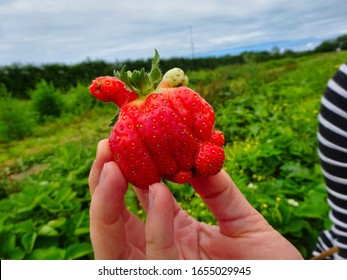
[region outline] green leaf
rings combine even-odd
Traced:
[[[38,235],[43,236],[57,236],[59,234],[57,230],[56,230],[52,227],[48,225],[44,225],[39,229],[38,234]]]
[[[324,219],[322,218],[328,215],[329,207],[327,203],[326,202],[326,193],[321,193],[314,190],[310,190],[307,194],[307,198],[304,203],[300,203],[298,207],[295,212],[295,215],[299,217],[306,218],[315,218],[320,219]],[[316,206],[319,205],[319,207]]]
[[[8,253],[9,259],[16,260],[22,260],[25,256],[25,252],[21,249],[17,247],[15,248],[9,252]]]
[[[151,70],[149,74],[149,77],[153,85],[157,83],[161,80],[162,76],[162,73],[159,67],[159,65],[160,57],[158,52],[155,48],[155,55],[152,61],[152,65]]]
[[[285,202],[286,203],[282,203],[279,205],[279,209],[281,212],[283,220],[283,224],[287,224],[290,220],[291,216],[290,208],[289,208],[287,203]]]
[[[125,71],[125,67],[124,65],[120,71],[114,71],[114,75],[122,81],[124,82],[127,88],[140,95],[146,95],[155,89],[156,83],[158,83],[162,76],[161,71],[158,66],[160,57],[156,49],[155,51],[155,55],[152,61],[152,66],[151,70],[148,74],[143,67],[141,70],[134,70],[133,72]]]
[[[148,87],[150,87],[150,82],[151,82],[147,74],[144,69],[139,70],[141,71],[134,71],[131,76],[130,79],[131,84],[132,84],[138,93],[144,95],[147,93]]]
[[[124,83],[128,89],[135,92],[135,88],[132,85],[130,81],[131,73],[132,72],[128,71],[125,70],[126,66],[125,64],[121,69],[120,71],[114,71],[114,75]]]
[[[113,127],[114,126],[118,119],[119,114],[119,110],[118,110],[115,115],[114,115],[110,121],[107,126],[109,127]]]
[[[282,229],[282,234],[286,233],[290,233],[298,237],[301,237],[304,229],[310,228],[310,226],[308,222],[304,220],[298,218],[294,218],[290,220],[289,223],[285,225]]]
[[[59,203],[63,204],[64,202],[73,201],[75,200],[76,194],[71,188],[67,187],[63,188],[62,188],[56,193],[55,197],[55,201]]]
[[[63,205],[60,203],[59,203],[51,198],[47,196],[48,197],[43,197],[43,198],[40,203],[42,208],[46,209],[51,212],[54,213],[59,212],[63,210]]]
[[[59,218],[54,220],[50,220],[47,225],[53,228],[60,228],[64,225],[65,225],[67,219],[65,217],[61,217]]]
[[[16,240],[16,236],[9,233],[5,233],[0,235],[1,247],[1,251],[9,252],[15,249],[16,245],[15,247]]]
[[[0,211],[7,211],[13,209],[13,208],[15,204],[14,202],[8,199],[4,199],[0,201]]]
[[[160,56],[157,50],[155,48],[155,53],[154,57],[152,61],[152,68],[157,67],[159,65],[160,57]]]
[[[74,231],[74,234],[78,236],[80,235],[89,234],[90,230],[90,228],[88,227],[82,227],[84,228],[79,228]]]
[[[29,259],[40,260],[63,260],[65,257],[65,251],[66,250],[55,247],[51,247],[49,248],[45,248],[35,249],[28,257]]]
[[[79,259],[80,258],[89,254],[93,253],[93,249],[90,243],[85,242],[83,243],[79,243],[71,245],[66,249],[66,254],[65,258],[69,260]]]
[[[27,219],[29,220],[26,220],[19,222],[16,224],[14,226],[13,232],[16,233],[28,233],[33,232],[34,228],[33,221],[31,219]]]
[[[89,217],[88,213],[89,213],[87,209],[86,208],[83,212],[79,212],[75,214],[72,215],[67,222],[67,229],[69,232],[74,233],[76,229],[77,229],[85,227],[85,223],[83,222],[88,222],[88,226],[89,224]]]
[[[23,246],[26,253],[30,253],[33,249],[36,240],[37,234],[35,232],[31,232],[31,233],[24,234],[21,239],[21,242]]]
[[[22,213],[30,211],[36,206],[37,200],[34,193],[26,192],[26,190],[30,190],[30,188],[24,188],[22,192],[19,193],[15,193],[10,196],[11,201],[14,201],[16,206],[15,208],[14,208],[17,213]]]
[[[154,67],[153,69],[152,67],[150,74],[150,78],[152,82],[152,83],[156,83],[159,82],[162,76],[162,73],[159,67]]]
[[[25,255],[25,253],[22,249],[17,246],[16,245],[16,235],[15,235],[11,232],[7,232],[5,233],[1,233],[0,236],[0,258],[3,259],[15,259],[13,260],[23,259]]]

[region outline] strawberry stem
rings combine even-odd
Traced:
[[[151,69],[148,74],[143,67],[140,71],[138,70],[130,71],[126,71],[125,67],[124,65],[120,71],[114,71],[115,76],[119,79],[125,84],[127,88],[139,95],[147,95],[153,91],[161,79],[162,77],[162,73],[159,67],[159,62],[160,58],[159,53],[155,49],[155,54],[152,61],[152,65]]]

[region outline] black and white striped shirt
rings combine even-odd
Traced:
[[[321,109],[318,117],[319,125],[319,130],[317,134],[319,147],[319,156],[321,161],[322,171],[326,184],[328,195],[328,203],[331,208],[329,216],[333,224],[332,228],[323,232],[318,240],[316,248],[312,254],[316,256],[334,246],[338,247],[338,252],[329,258],[334,259],[347,259],[347,63],[341,65],[337,72],[328,82],[326,90],[321,100]]]

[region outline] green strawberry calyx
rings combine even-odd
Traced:
[[[144,68],[140,70],[128,71],[127,72],[124,65],[120,71],[114,71],[115,76],[119,79],[125,84],[127,88],[141,96],[142,95],[147,95],[155,89],[156,84],[160,81],[162,77],[162,73],[158,65],[159,63],[159,55],[156,49],[155,51],[155,55],[152,61],[152,66],[150,72],[146,72]]]
[[[182,85],[186,86],[188,83],[188,79],[182,70],[178,68],[174,68],[166,72],[163,77],[162,72],[159,66],[159,62],[160,58],[159,54],[157,50],[155,50],[155,54],[152,62],[152,66],[150,72],[146,72],[144,68],[140,70],[128,71],[127,72],[124,65],[120,71],[115,71],[114,75],[124,83],[128,89],[136,93],[140,96],[146,96],[153,92],[156,88],[171,87],[177,87]]]

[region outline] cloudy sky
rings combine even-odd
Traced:
[[[58,63],[77,63],[88,59],[95,60],[100,59],[111,61],[130,59],[140,59],[152,57],[155,47],[163,57],[186,57],[225,54],[245,50],[271,49],[274,45],[284,49],[301,50],[313,48],[323,40],[347,34],[347,7],[346,0],[316,0],[312,1],[294,0],[147,0],[0,0],[0,65],[9,65],[13,63],[27,64]]]

